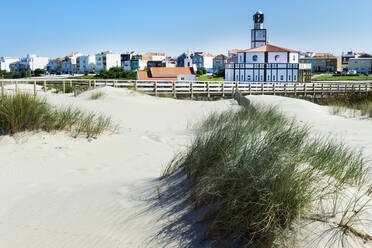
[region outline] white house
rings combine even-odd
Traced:
[[[6,71],[9,72],[10,70],[10,69],[9,65],[15,62],[18,62],[19,60],[18,58],[2,57],[0,57],[0,70]]]
[[[96,56],[94,55],[84,55],[77,57],[77,64],[78,72],[81,73],[87,73],[85,72],[91,73],[95,72],[96,66]]]
[[[67,74],[71,74],[79,72],[78,71],[78,67],[77,58],[84,55],[78,52],[74,52],[70,54],[68,54],[65,58],[65,60],[62,66],[62,72]]]
[[[298,52],[293,50],[270,45],[265,45],[259,47],[243,50],[238,53],[238,62],[234,63],[226,64],[225,71],[225,79],[228,81],[246,81],[269,82],[297,82],[299,73],[299,59]]]
[[[17,71],[29,70],[33,71],[37,69],[46,69],[49,62],[49,58],[47,57],[40,57],[34,54],[28,54],[27,56],[20,59],[17,67]]]
[[[163,61],[167,58],[166,57],[165,53],[158,53],[151,52],[147,53],[147,54],[149,58],[148,60],[151,61]]]
[[[117,67],[121,67],[121,55],[119,54],[114,53],[111,51],[105,51],[107,52],[102,52],[98,54],[96,54],[96,72],[100,72],[102,70],[109,70],[110,68]]]
[[[225,65],[225,79],[228,81],[245,81],[268,82],[299,82],[299,52],[289,49],[267,44],[267,36],[266,29],[263,28],[264,14],[259,11],[254,16],[254,28],[251,32],[251,49],[243,50],[237,50],[237,62],[229,63]]]
[[[210,54],[199,53],[195,53],[192,58],[192,61],[196,68],[202,68],[202,67],[206,68],[208,73],[213,73],[213,60],[215,56]]]

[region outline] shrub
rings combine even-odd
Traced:
[[[0,135],[13,134],[24,131],[43,131],[66,130],[71,132],[74,137],[81,135],[85,135],[87,137],[95,137],[106,130],[115,131],[116,127],[113,126],[110,118],[94,113],[85,113],[80,110],[71,107],[61,108],[57,108],[49,104],[43,99],[38,98],[29,94],[19,93],[21,94],[10,95],[6,95],[0,98]]]
[[[272,107],[252,106],[237,112],[227,112],[220,114],[212,114],[196,128],[196,137],[185,153],[181,153],[175,157],[165,170],[163,176],[168,176],[176,171],[183,170],[191,181],[191,197],[194,207],[214,206],[207,208],[206,219],[211,219],[211,223],[205,237],[216,240],[220,237],[227,237],[256,247],[273,247],[283,238],[287,237],[290,227],[301,218],[311,215],[318,201],[335,197],[347,185],[363,185],[366,180],[366,170],[365,163],[360,154],[354,152],[346,146],[334,142],[327,139],[311,138],[308,127],[299,126],[293,121],[288,119]]]

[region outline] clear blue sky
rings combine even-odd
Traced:
[[[250,48],[250,30],[253,26],[252,16],[258,9],[265,13],[265,26],[268,30],[269,42],[273,44],[302,51],[331,52],[337,55],[351,49],[372,53],[372,0],[203,0],[57,0],[21,0],[13,1],[3,0],[0,6],[1,25],[0,46],[0,56],[22,56],[28,53],[35,53],[42,56],[54,57],[63,56],[73,51],[91,54],[106,50],[118,52],[134,50],[138,52],[159,51],[175,56],[184,51],[206,51],[214,54],[225,53],[231,48]]]

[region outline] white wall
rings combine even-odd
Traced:
[[[269,52],[268,55],[268,63],[288,63],[288,53],[286,52]],[[277,62],[275,59],[276,56],[279,56],[279,60]]]
[[[247,53],[246,54],[246,63],[264,63],[265,61],[265,53],[263,52],[249,52]],[[257,61],[253,61],[253,56],[258,56]]]
[[[11,58],[3,57],[1,58],[0,59],[0,70],[4,70],[8,72],[10,72],[10,67],[8,66],[12,63],[17,62],[20,60],[17,58]]]
[[[289,58],[289,63],[298,63],[299,61],[299,54],[297,53],[289,53],[290,59]]]
[[[177,80],[182,81],[195,81],[195,75],[178,75],[177,78]]]

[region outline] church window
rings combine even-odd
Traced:
[[[251,76],[249,74],[248,76],[248,80],[251,80]]]
[[[275,61],[278,62],[279,62],[280,58],[280,55],[276,55],[275,57]]]
[[[293,56],[293,61],[297,60],[296,59],[296,56],[294,54]]]
[[[282,74],[280,77],[280,80],[284,80],[284,76]]]
[[[263,76],[261,74],[261,81],[263,81]]]
[[[275,81],[275,75],[273,75],[273,81]]]
[[[258,76],[256,74],[255,79],[257,82],[258,80]]]
[[[293,77],[294,81],[296,81],[297,80],[295,74]]]
[[[258,59],[258,56],[256,55],[255,54],[252,58],[252,59],[255,63]]]
[[[291,76],[289,74],[288,78],[290,82],[291,79]]]

